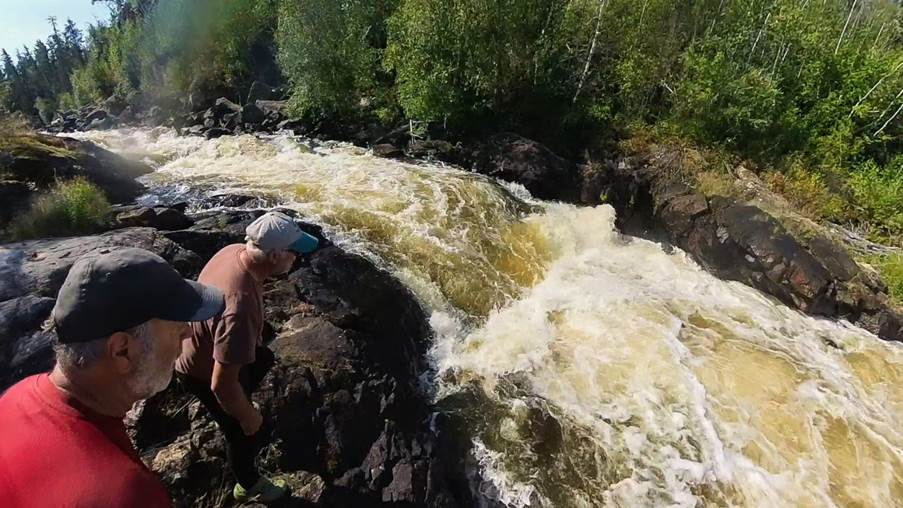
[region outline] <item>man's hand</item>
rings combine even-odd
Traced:
[[[249,436],[257,433],[262,423],[262,417],[259,412],[248,399],[239,381],[239,373],[242,365],[228,365],[215,361],[211,383],[211,389],[222,407],[227,413],[239,421],[242,431]]]
[[[252,436],[258,432],[262,424],[263,419],[261,414],[255,408],[253,411],[249,412],[246,418],[240,421],[240,423],[242,430],[246,436]]]

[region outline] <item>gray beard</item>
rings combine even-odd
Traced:
[[[149,343],[151,347],[144,353],[145,359],[139,366],[134,375],[127,383],[131,391],[142,399],[144,399],[164,390],[169,384],[173,375],[173,366],[169,364],[168,368],[159,365],[157,349],[152,338]]]

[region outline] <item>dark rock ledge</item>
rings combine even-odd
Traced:
[[[259,466],[286,479],[295,493],[284,506],[470,506],[472,502],[456,447],[443,445],[456,439],[431,425],[436,417],[418,383],[426,368],[423,355],[432,337],[426,315],[410,292],[398,281],[360,256],[344,252],[324,238],[318,227],[304,223],[303,228],[320,238],[322,248],[298,262],[289,275],[265,285],[266,321],[265,339],[275,358],[254,396],[268,422]],[[0,245],[0,389],[52,366],[51,335],[41,329],[69,267],[80,255],[91,250],[124,245],[141,247],[158,253],[188,277],[195,277],[206,259],[225,244],[243,240],[243,228],[263,211],[212,211],[190,216],[190,228],[164,232],[150,227],[128,227],[93,236],[39,240]],[[146,462],[164,479],[177,506],[230,506],[231,485],[222,438],[203,408],[173,382],[168,390],[138,405],[128,417],[130,431]]]

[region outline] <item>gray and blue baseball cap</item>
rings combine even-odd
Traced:
[[[258,218],[246,228],[246,239],[252,241],[264,251],[287,249],[303,254],[313,252],[318,246],[317,238],[305,232],[286,214],[279,212],[268,212]]]
[[[224,297],[216,288],[185,279],[161,257],[144,249],[122,247],[96,251],[81,257],[72,265],[60,290],[51,315],[61,343],[84,342],[109,336],[116,332],[125,331],[153,319],[186,322],[206,321],[224,311]]]

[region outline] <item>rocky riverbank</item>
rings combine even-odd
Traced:
[[[254,397],[268,421],[260,467],[283,476],[293,487],[295,495],[285,506],[382,506],[465,506],[472,505],[460,457],[454,456],[453,438],[442,428],[419,383],[426,368],[424,354],[432,338],[426,316],[414,297],[401,283],[366,260],[332,245],[315,225],[303,224],[304,229],[320,239],[322,248],[299,261],[288,276],[266,284],[266,342],[275,356]],[[52,365],[51,334],[40,328],[52,308],[55,294],[70,266],[81,254],[95,249],[129,245],[152,250],[168,260],[186,277],[195,277],[206,259],[224,245],[243,239],[243,228],[263,212],[218,210],[185,216],[193,223],[187,228],[166,232],[151,227],[128,227],[93,236],[32,241],[0,245],[0,362],[3,366],[0,390],[25,376],[48,369]],[[131,432],[145,460],[164,480],[178,506],[220,506],[229,504],[230,481],[222,438],[200,405],[173,383],[168,390],[139,405],[129,416]]]
[[[428,159],[454,164],[501,179],[522,184],[537,198],[589,205],[606,202],[616,207],[621,227],[634,234],[649,235],[683,249],[708,270],[722,278],[739,281],[768,293],[782,302],[810,314],[851,320],[887,340],[903,340],[903,313],[888,299],[887,286],[877,274],[860,266],[834,237],[817,233],[805,236],[787,229],[781,221],[756,203],[727,196],[709,196],[690,186],[674,167],[676,157],[669,150],[606,154],[597,162],[576,162],[558,156],[542,144],[513,133],[498,133],[479,140],[464,140],[453,143],[439,139],[424,140],[411,137],[406,123],[391,129],[380,126],[308,122],[288,117],[285,101],[254,99],[253,93],[246,104],[240,105],[223,98],[216,99],[211,107],[197,113],[169,115],[163,123],[180,129],[183,134],[203,135],[209,138],[239,133],[290,131],[299,135],[345,140],[370,148],[377,157]],[[89,118],[98,114],[84,110],[73,117],[63,117],[56,127],[89,128]],[[160,120],[161,113],[150,110],[137,118],[146,123]]]
[[[104,192],[108,200],[114,203],[127,203],[146,191],[146,187],[134,179],[151,172],[153,168],[143,163],[126,159],[89,142],[62,136],[55,136],[23,130],[0,138],[0,198],[3,204],[0,210],[0,230],[17,211],[26,207],[30,200],[39,193],[48,189],[59,180],[82,178],[100,187]]]

